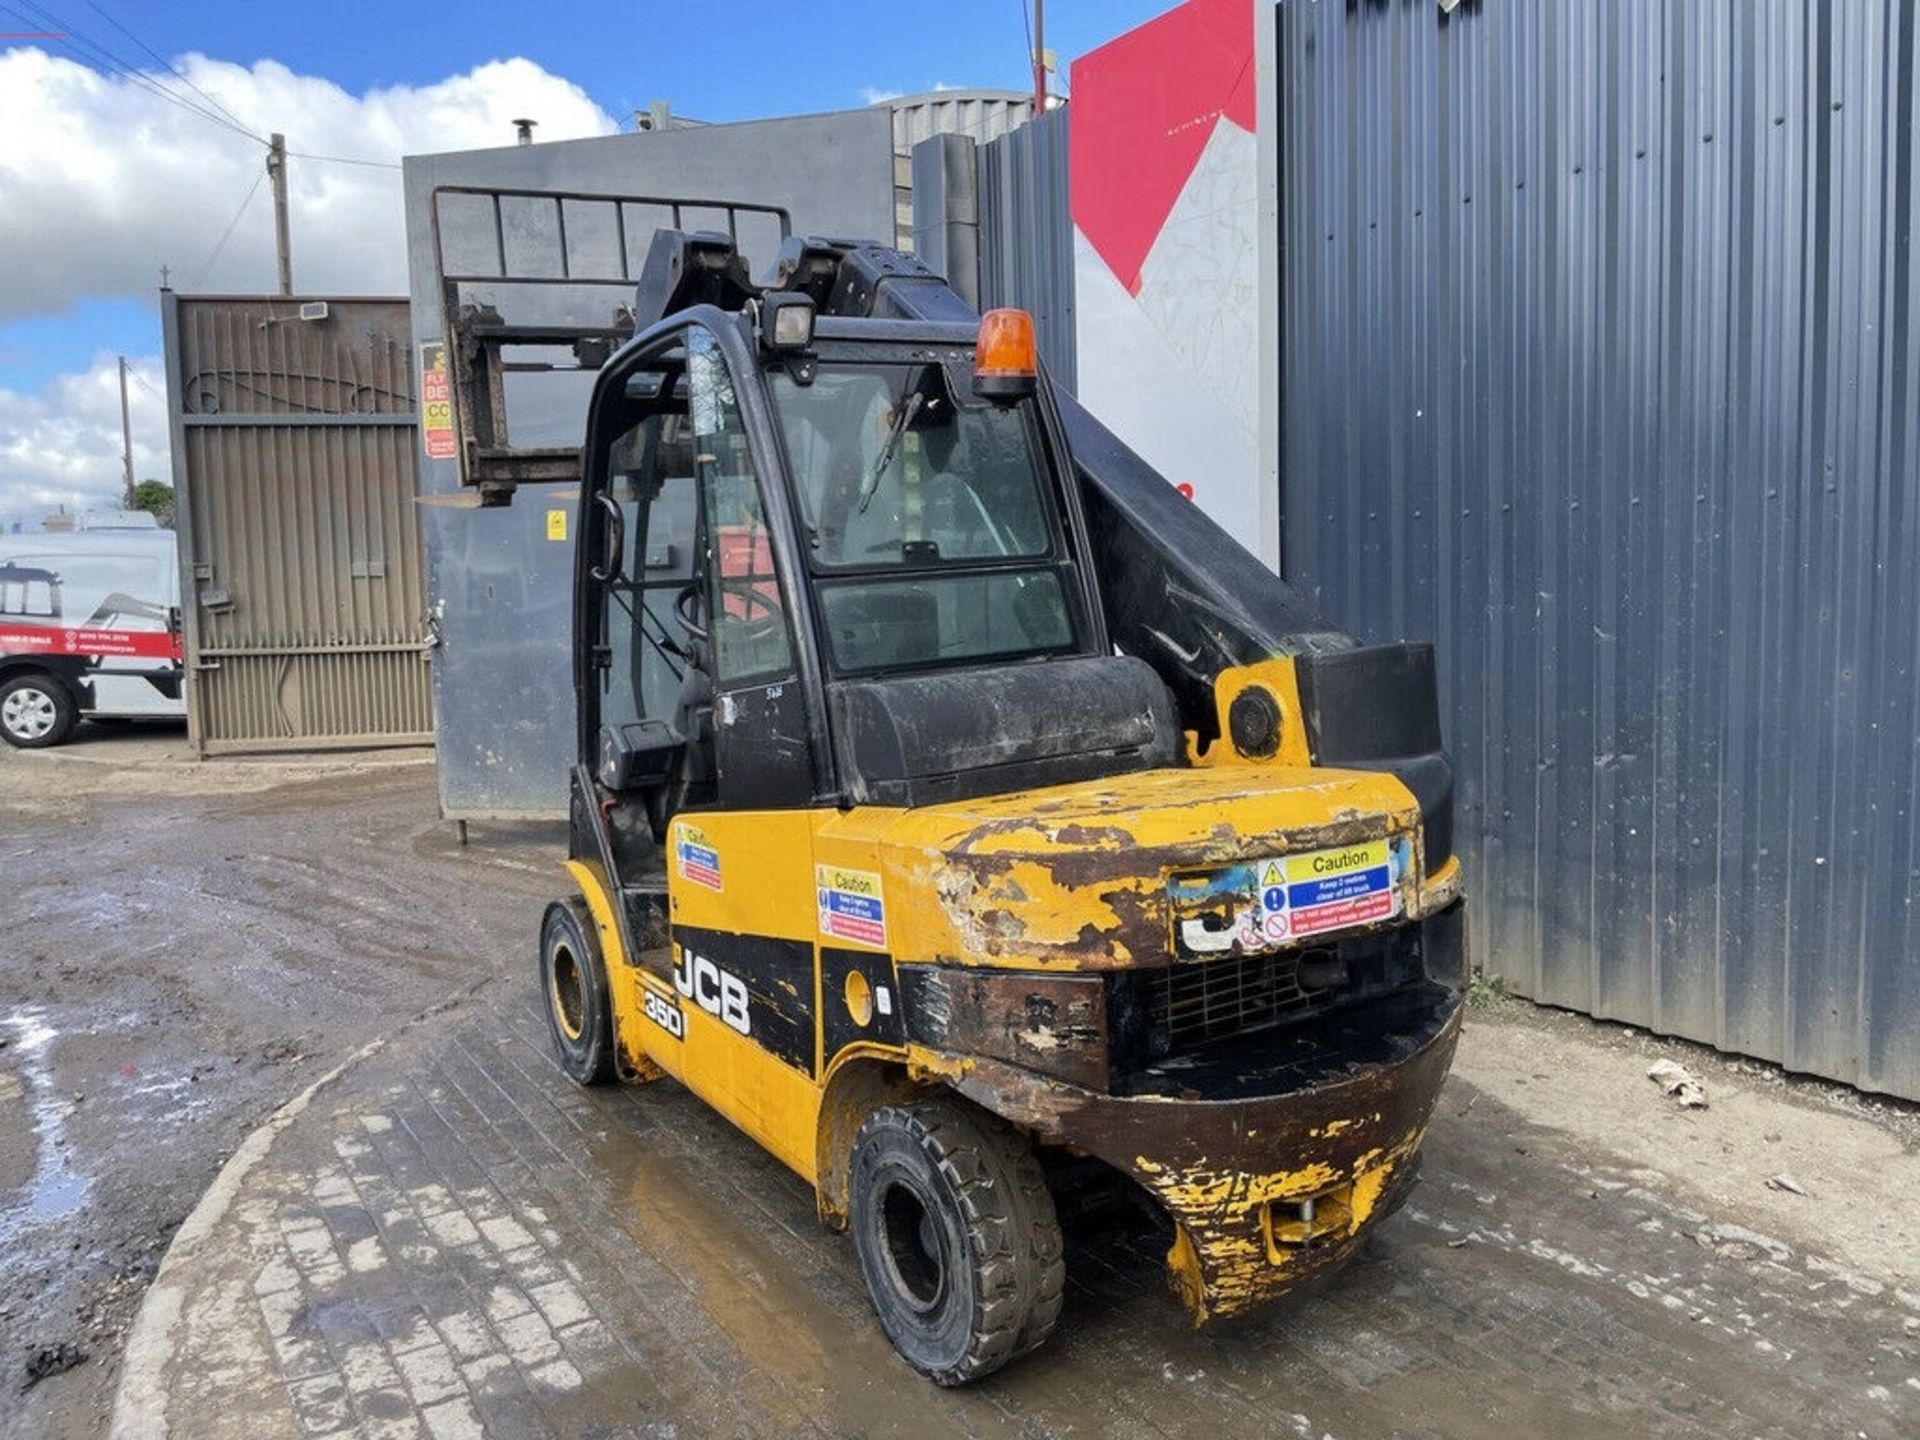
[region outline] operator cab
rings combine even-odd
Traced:
[[[583,765],[575,777],[575,807],[591,803],[604,815],[629,926],[663,955],[664,844],[673,817],[688,812],[927,804],[1178,763],[1177,729],[1165,688],[1144,663],[1114,655],[1093,582],[1079,497],[1057,421],[1038,383],[1027,317],[933,324],[815,315],[804,294],[756,292],[738,306],[678,306],[610,359],[597,381],[583,466],[575,663]]]

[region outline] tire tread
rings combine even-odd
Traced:
[[[901,1125],[946,1180],[962,1209],[970,1243],[976,1247],[980,1283],[971,1324],[972,1341],[965,1356],[951,1367],[926,1373],[941,1386],[960,1385],[981,1378],[1044,1342],[1057,1324],[1064,1296],[1064,1244],[1050,1193],[1028,1141],[1004,1122],[944,1097],[877,1110],[862,1126],[861,1140],[878,1127]]]

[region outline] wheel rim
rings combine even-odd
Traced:
[[[33,740],[42,739],[54,729],[58,718],[57,707],[51,695],[37,688],[23,687],[10,693],[0,705],[0,720],[9,732],[22,739]]]
[[[555,943],[549,968],[550,999],[554,1015],[564,1035],[570,1040],[579,1040],[584,1032],[584,986],[577,958],[569,945],[563,941]]]
[[[949,1260],[944,1234],[933,1211],[917,1188],[897,1181],[888,1185],[881,1199],[880,1212],[884,1259],[895,1292],[917,1313],[926,1314],[939,1306],[947,1291]]]

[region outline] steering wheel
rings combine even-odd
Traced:
[[[739,618],[745,638],[757,642],[770,638],[778,632],[782,622],[780,605],[759,588],[766,580],[749,580],[738,577],[721,577],[718,584],[722,599],[735,598],[741,601],[746,613]],[[706,598],[703,584],[696,579],[683,588],[675,599],[674,610],[676,617],[694,639],[703,641],[709,639],[711,627],[698,617]],[[761,618],[754,618],[756,610]]]

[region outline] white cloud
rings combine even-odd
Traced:
[[[274,282],[271,207],[264,183],[218,260],[201,268],[264,164],[264,149],[249,138],[201,119],[125,78],[112,78],[37,49],[0,53],[0,130],[19,141],[0,150],[0,320],[61,311],[80,296],[153,295],[161,264],[171,266],[176,288],[223,290],[270,290]],[[578,87],[521,58],[495,62],[429,86],[350,94],[327,79],[300,75],[271,60],[247,67],[190,54],[178,62],[185,75],[258,135],[282,130],[292,151],[396,163],[403,154],[510,144],[513,117],[535,116],[542,141],[610,133],[617,123]],[[288,164],[295,288],[366,293],[404,290],[403,223],[399,171],[294,157]]]
[[[115,506],[121,497],[123,470],[117,356],[102,352],[86,372],[57,377],[35,394],[0,389],[0,519],[35,521],[62,507],[74,511]],[[163,365],[157,356],[130,360],[129,402],[135,479],[171,477]]]
[[[865,86],[860,92],[863,103],[870,106],[887,103],[901,98],[908,93],[904,90],[874,86]],[[944,81],[937,81],[913,93],[943,92],[963,88]]]
[[[263,182],[218,257],[206,263],[265,162],[260,143],[189,113],[129,79],[110,77],[35,48],[0,52],[0,131],[14,139],[0,151],[0,320],[63,314],[85,297],[155,298],[162,264],[182,291],[269,292],[275,283],[270,195]],[[493,62],[429,86],[392,88],[355,96],[326,79],[298,74],[271,60],[244,66],[190,54],[177,62],[181,71],[255,133],[284,132],[291,151],[396,163],[402,155],[511,144],[514,117],[535,117],[541,141],[612,133],[618,124],[579,87],[522,58]],[[0,515],[54,503],[110,503],[119,486],[119,413],[114,361],[108,356],[85,373],[59,376],[31,394],[0,390]],[[294,286],[309,293],[404,293],[407,284],[399,170],[324,162],[296,156],[288,163]],[[140,475],[167,474],[165,408],[137,385],[133,389]],[[142,376],[162,390],[157,361],[142,361]]]

